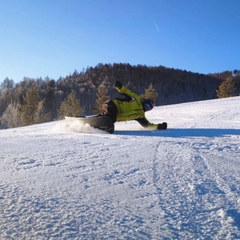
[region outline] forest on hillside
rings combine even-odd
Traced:
[[[0,113],[1,127],[10,127],[26,125],[59,119],[59,113],[62,103],[73,93],[79,104],[82,109],[84,114],[88,115],[93,113],[96,102],[99,86],[106,86],[108,98],[116,98],[118,94],[114,86],[115,81],[120,81],[133,91],[139,94],[143,94],[150,84],[152,85],[158,95],[156,102],[156,106],[194,101],[213,99],[219,97],[217,93],[218,88],[225,80],[230,78],[234,84],[234,95],[240,95],[240,70],[228,71],[206,75],[162,66],[152,67],[142,65],[132,66],[129,64],[99,64],[94,67],[89,67],[79,73],[76,69],[72,74],[65,77],[61,77],[57,80],[48,78],[39,78],[35,79],[26,77],[21,81],[17,83],[7,77],[0,85]],[[33,120],[28,123],[24,122],[20,114],[25,114],[26,117],[30,115],[36,115]],[[9,125],[3,119],[15,118],[16,123]],[[26,105],[27,100],[30,103],[36,102],[36,104],[28,104],[28,108]],[[35,99],[31,99],[30,88]],[[32,109],[29,109],[31,105]]]

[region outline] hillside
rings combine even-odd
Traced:
[[[115,133],[111,135],[86,126],[67,126],[64,121],[60,121],[0,131],[0,239],[123,239],[240,239],[240,112],[239,105],[240,97],[161,106],[148,113],[148,118],[153,122],[168,121],[169,129],[165,131],[144,131],[137,122],[117,123]]]
[[[44,79],[40,78],[34,79],[26,77],[22,81],[15,84],[13,80],[6,78],[0,85],[0,129],[6,128],[17,127],[46,122],[61,119],[71,107],[63,108],[62,106],[72,94],[79,107],[78,111],[86,115],[96,114],[96,106],[100,89],[104,89],[104,99],[113,99],[119,96],[114,86],[115,82],[119,81],[133,91],[140,95],[145,94],[148,88],[152,87],[156,96],[155,102],[157,106],[204,100],[215,99],[219,96],[231,97],[240,95],[240,70],[228,71],[220,73],[206,75],[187,71],[159,66],[150,67],[142,65],[132,66],[129,64],[115,64],[99,64],[94,67],[89,67],[81,72],[75,71],[65,77],[61,77],[57,80],[51,79],[47,77]],[[220,95],[218,91],[220,87],[228,78],[228,84],[226,83],[221,87]],[[62,113],[65,108],[65,114]]]

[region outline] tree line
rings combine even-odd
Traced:
[[[89,115],[100,111],[101,105],[104,101],[118,96],[114,86],[115,81],[120,81],[133,91],[146,97],[150,96],[155,99],[157,106],[162,105],[211,99],[239,95],[240,91],[240,71],[237,70],[205,75],[177,69],[167,68],[162,66],[154,67],[150,67],[142,65],[133,66],[129,64],[99,64],[95,67],[90,67],[80,72],[76,70],[71,74],[65,77],[61,77],[57,80],[51,79],[47,77],[45,79],[39,78],[35,79],[26,77],[21,81],[17,83],[7,77],[0,85],[0,126],[1,128],[22,126],[61,119],[65,116]]]

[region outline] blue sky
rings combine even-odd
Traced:
[[[100,63],[129,63],[133,65],[162,66],[206,74],[229,70],[240,69],[240,0],[97,0],[0,0],[0,83],[7,77],[17,82],[23,80],[23,77],[38,78],[47,76],[56,80],[61,76],[65,77],[76,69],[80,72],[88,67],[93,67]]]

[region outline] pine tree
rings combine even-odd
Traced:
[[[217,91],[216,90],[218,98],[223,98],[236,96],[235,91],[236,91],[235,87],[235,83],[232,77],[229,77],[225,79],[226,80],[222,82],[219,87]]]
[[[49,114],[45,114],[44,109],[44,104],[45,100],[40,100],[39,89],[37,84],[35,83],[27,92],[25,97],[23,98],[24,102],[24,104],[19,106],[19,110],[21,119],[23,125],[30,125],[38,123],[45,122],[49,120]]]
[[[34,119],[35,123],[39,123],[46,122],[50,120],[50,113],[45,113],[45,111],[44,106],[46,101],[45,100],[44,98],[43,100],[41,100],[38,104],[37,109],[35,111],[34,115]]]
[[[140,96],[144,99],[152,99],[155,103],[158,95],[158,94],[154,88],[153,87],[152,82],[146,90],[145,88],[145,94],[144,94]]]
[[[72,91],[68,96],[61,104],[60,108],[58,112],[58,117],[59,119],[63,119],[66,116],[72,117],[81,115],[84,111],[84,109],[80,106],[80,102],[79,101],[76,97],[76,95],[74,91]]]
[[[108,100],[110,99],[108,95],[107,96],[108,92],[108,91],[107,87],[103,84],[101,84],[98,89],[98,91],[96,95],[97,97],[96,101],[96,105],[94,106],[93,111],[96,113],[100,113],[102,108],[102,104]]]

